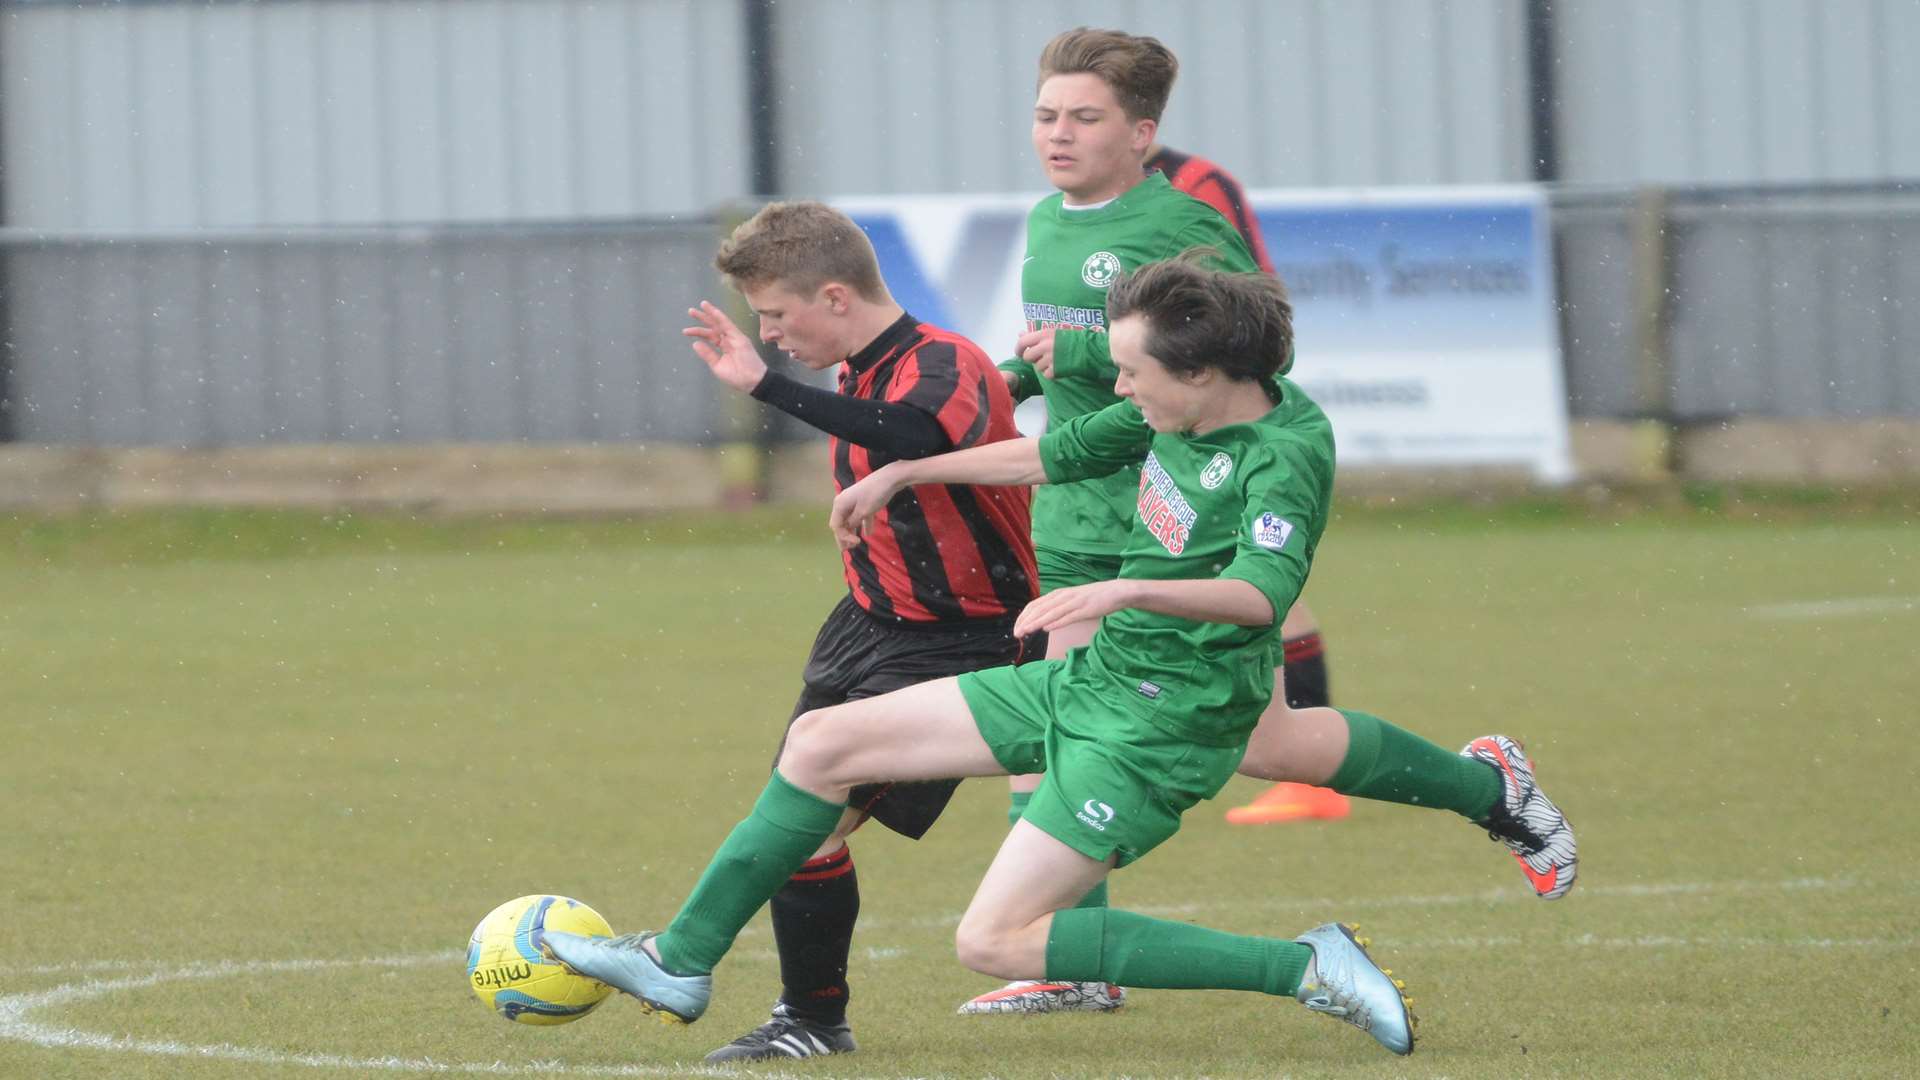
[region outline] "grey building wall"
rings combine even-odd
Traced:
[[[1733,183],[1879,180],[1920,176],[1920,63],[1920,4],[1912,0],[1559,0],[1554,4],[1563,180],[1640,183]]]
[[[752,190],[747,42],[743,0],[298,0],[97,4],[0,1],[0,130],[7,159],[3,195],[10,225],[123,231],[233,226],[565,219],[701,212]],[[1531,178],[1525,0],[780,0],[772,4],[777,160],[785,191],[814,195],[1023,190],[1040,186],[1027,140],[1035,58],[1049,35],[1076,24],[1119,26],[1163,37],[1184,60],[1164,129],[1167,142],[1217,158],[1251,186],[1477,183]],[[1920,53],[1920,0],[1554,0],[1552,11],[1560,178],[1597,183],[1877,180],[1920,175],[1920,65],[1898,61]]]
[[[1160,37],[1182,59],[1182,72],[1161,129],[1167,143],[1219,160],[1250,186],[1462,183],[1522,179],[1528,176],[1522,0],[1459,0],[1445,5],[1414,0],[1210,0],[1204,3],[1155,0],[798,0],[775,6],[779,63],[790,118],[818,117],[779,148],[787,188],[817,194],[1024,190],[1043,185],[1028,139],[1037,57],[1050,36],[1076,25],[1111,26]]]
[[[747,191],[743,26],[738,3],[705,0],[343,0],[254,3],[6,4],[0,12],[0,132],[6,156],[4,196],[9,225],[131,231],[234,226],[526,220],[659,214],[705,207]]]

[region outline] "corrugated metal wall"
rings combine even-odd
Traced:
[[[1182,60],[1182,72],[1162,127],[1167,143],[1214,157],[1252,186],[1423,184],[1527,179],[1527,142],[1522,0],[1465,0],[1444,4],[1390,0],[1211,0],[1205,4],[1151,0],[985,0],[968,4],[927,0],[802,0],[776,6],[780,71],[791,119],[818,118],[780,148],[784,178],[790,190],[826,194],[1025,190],[1044,186],[1028,140],[1037,58],[1049,37],[1075,25],[1113,26],[1160,37]]]
[[[1901,0],[1559,0],[1553,6],[1560,61],[1557,72],[1563,180],[1606,182],[1714,183],[1861,180],[1920,177],[1920,63],[1920,2]]]
[[[31,227],[133,230],[260,225],[548,219],[700,212],[752,190],[745,5],[735,0],[291,0],[271,3],[3,4],[0,43],[7,221]],[[1525,0],[781,0],[771,7],[779,101],[775,136],[783,190],[813,195],[1022,190],[1040,186],[1027,138],[1035,58],[1049,35],[1074,24],[1121,26],[1163,37],[1184,60],[1165,126],[1166,141],[1219,159],[1251,186],[1434,184],[1531,179]],[[1554,0],[1560,178],[1571,181],[1671,183],[1881,179],[1920,175],[1920,65],[1898,61],[1920,53],[1920,2],[1892,0]]]
[[[737,73],[746,53],[739,4],[706,0],[438,0],[423,2],[307,2],[288,3],[12,4],[0,25],[0,121],[6,159],[4,195],[9,225],[130,231],[203,227],[543,219],[658,214],[705,207],[748,191],[745,85]]]

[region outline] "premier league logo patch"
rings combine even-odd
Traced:
[[[1102,250],[1091,254],[1083,264],[1082,273],[1083,282],[1091,287],[1104,290],[1110,286],[1120,273],[1121,267],[1119,259],[1110,252]]]
[[[1257,545],[1276,551],[1284,547],[1293,530],[1292,524],[1270,512],[1265,512],[1255,522],[1252,529],[1252,538]]]

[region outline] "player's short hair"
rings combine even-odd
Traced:
[[[1236,272],[1214,269],[1205,264],[1220,254],[1213,248],[1194,248],[1168,261],[1150,264],[1120,276],[1108,289],[1107,308],[1109,325],[1129,316],[1140,316],[1145,322],[1144,350],[1175,375],[1190,376],[1212,368],[1237,381],[1261,381],[1277,374],[1293,351],[1292,308],[1283,283],[1275,275],[1259,272]]]
[[[1044,48],[1039,61],[1037,87],[1054,75],[1094,73],[1112,89],[1129,119],[1160,121],[1178,72],[1178,60],[1169,48],[1153,37],[1131,35],[1122,31],[1079,27],[1056,35]]]
[[[739,291],[777,284],[802,295],[811,294],[830,281],[848,285],[866,301],[881,302],[888,297],[872,244],[862,229],[844,213],[816,200],[771,202],[733,230],[720,247],[713,263],[731,287]]]

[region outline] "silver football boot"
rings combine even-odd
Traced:
[[[542,935],[542,951],[576,973],[602,982],[635,997],[647,1012],[653,1013],[664,1022],[686,1024],[698,1020],[707,1007],[711,996],[711,975],[677,975],[667,971],[645,950],[642,943],[658,934],[653,931],[621,935],[610,939],[596,938],[549,930]]]
[[[1366,939],[1355,937],[1357,926],[1329,922],[1294,939],[1314,949],[1313,965],[1295,998],[1310,1009],[1345,1021],[1367,1032],[1389,1050],[1402,1056],[1413,1052],[1416,1020],[1411,1011],[1412,1001],[1403,994],[1404,984],[1391,977],[1391,971],[1377,966],[1365,949]]]

